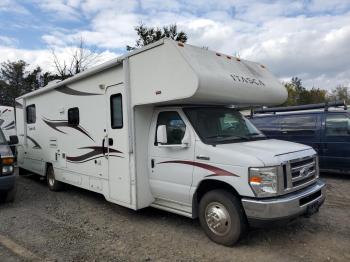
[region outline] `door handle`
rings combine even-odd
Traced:
[[[154,168],[155,164],[155,163],[154,159],[151,159],[151,168]]]
[[[195,157],[199,160],[208,160],[206,161],[210,160],[210,157],[201,155],[199,155]]]
[[[105,142],[105,138],[103,138],[102,143],[102,153],[104,157],[105,155],[105,145],[104,147]]]
[[[108,139],[108,144],[109,146],[113,146],[113,139],[111,138]]]

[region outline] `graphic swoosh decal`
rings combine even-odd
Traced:
[[[91,93],[79,91],[72,89],[67,86],[64,86],[56,88],[57,91],[65,94],[79,96],[88,96],[101,95],[103,94],[95,93]]]
[[[13,121],[11,122],[7,125],[1,128],[5,129],[13,125],[14,127],[15,122]]]
[[[180,160],[177,160],[173,161],[168,161],[160,162],[157,164],[172,163],[177,163],[181,164],[190,165],[202,168],[210,171],[214,173],[214,174],[206,176],[206,177],[217,176],[232,176],[239,177],[239,176],[235,174],[220,168],[210,165],[203,163],[191,161]]]
[[[34,145],[33,149],[41,149],[41,147],[38,143],[37,141],[36,141],[31,137],[27,135],[27,139],[29,139]]]
[[[49,126],[60,133],[67,134],[67,133],[63,131],[58,129],[58,127],[67,127],[72,128],[82,133],[88,137],[93,141],[95,142],[95,141],[85,129],[80,125],[76,126],[72,126],[68,124],[68,121],[64,120],[51,120],[43,117],[43,121]]]
[[[87,153],[78,156],[70,157],[72,156],[67,156],[66,158],[68,162],[78,163],[82,163],[99,158],[104,157],[102,147],[98,146],[90,146],[86,147],[82,147],[78,149],[91,149],[91,151]],[[115,149],[109,148],[109,156],[118,157],[123,157],[115,154],[124,154],[120,151]],[[113,154],[110,153],[115,153]]]

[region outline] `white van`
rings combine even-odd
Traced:
[[[247,225],[278,220],[316,212],[325,199],[323,182],[319,181],[317,157],[313,149],[304,145],[276,140],[269,140],[232,106],[280,104],[287,98],[287,91],[263,65],[165,39],[65,80],[17,98],[17,127],[20,143],[17,149],[20,174],[27,170],[46,177],[50,190],[60,190],[64,183],[73,185],[103,194],[108,201],[136,210],[150,206],[193,218],[198,217],[205,232],[215,242],[226,245],[232,245],[239,239]]]

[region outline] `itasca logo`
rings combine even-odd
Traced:
[[[237,75],[231,74],[230,75],[235,82],[240,82],[245,83],[254,84],[258,86],[265,86],[264,82],[261,81],[261,80],[253,78],[245,77]]]

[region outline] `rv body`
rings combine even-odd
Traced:
[[[62,182],[103,194],[108,201],[136,210],[150,206],[193,218],[199,217],[209,237],[218,243],[230,245],[237,241],[246,222],[269,221],[290,217],[317,210],[324,200],[324,185],[318,178],[317,156],[314,150],[308,146],[282,141],[266,139],[230,105],[266,105],[282,103],[286,97],[286,91],[272,74],[262,65],[209,51],[204,49],[165,39],[58,83],[23,96],[17,99],[17,128],[20,141],[18,148],[18,165],[21,170],[27,170],[48,178],[49,187],[55,190],[54,183]],[[216,125],[220,125],[220,132],[231,133],[241,129],[250,136],[227,139],[216,136]],[[228,215],[233,206],[238,207],[239,220]],[[264,175],[274,178],[268,181],[258,179]],[[225,209],[225,204],[217,205],[221,201],[232,207]]]
[[[16,135],[15,116],[15,112],[13,107],[5,106],[0,106],[0,126],[7,141],[11,140],[10,139],[10,136],[12,136]]]

